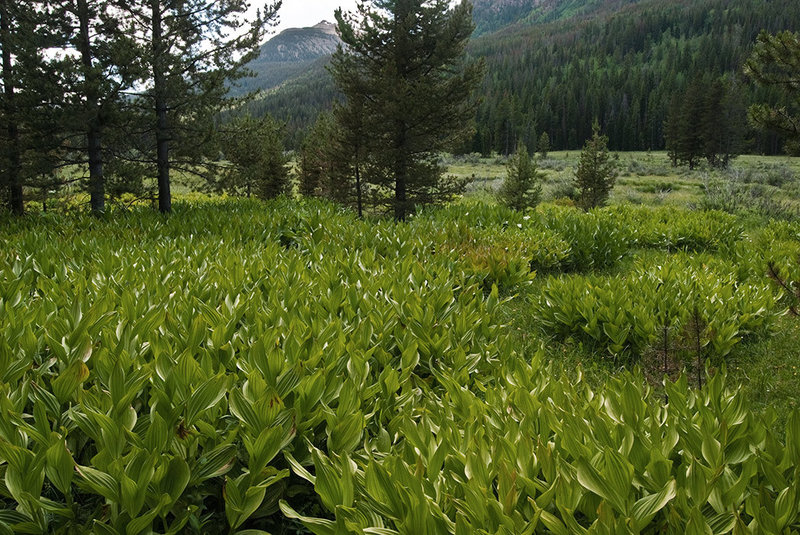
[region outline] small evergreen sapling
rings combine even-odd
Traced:
[[[537,168],[536,160],[530,157],[524,144],[519,144],[517,151],[512,155],[507,165],[507,175],[499,192],[499,199],[501,203],[510,208],[520,211],[534,207],[540,202],[542,187],[541,182],[543,175]]]
[[[550,149],[550,140],[549,136],[547,132],[542,132],[542,133],[538,140],[537,147],[541,157],[543,159],[547,158],[548,153]]]
[[[579,192],[577,204],[586,211],[596,207],[602,206],[606,203],[615,183],[617,175],[617,168],[616,161],[612,160],[607,147],[608,137],[600,134],[599,124],[595,121],[593,128],[593,135],[586,143],[580,155],[580,159],[575,178],[575,185]]]

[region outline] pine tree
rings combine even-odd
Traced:
[[[29,0],[0,0],[0,54],[2,61],[0,108],[0,200],[11,212],[20,215],[25,211],[24,189],[34,178],[51,173],[54,164],[51,156],[58,144],[50,112],[60,91],[43,51],[55,44],[53,30],[47,26],[53,5]]]
[[[338,183],[338,189],[345,192],[350,192],[350,198],[354,201],[359,218],[363,217],[364,207],[365,171],[370,168],[368,160],[367,149],[369,143],[364,99],[358,95],[351,95],[350,99],[344,104],[338,104],[334,106],[334,119],[336,123],[337,142],[342,172],[334,176],[334,180]]]
[[[599,125],[595,120],[592,137],[585,144],[580,156],[579,164],[575,174],[575,185],[579,193],[577,204],[586,211],[605,204],[614,186],[617,174],[616,162],[612,160],[607,147],[608,138],[600,133]]]
[[[673,97],[664,126],[664,133],[668,154],[674,166],[684,162],[693,170],[703,157],[714,167],[727,167],[731,159],[740,154],[744,146],[744,137],[746,129],[745,117],[741,94],[734,81],[718,79],[709,84],[696,80],[684,92]]]
[[[220,110],[231,105],[227,83],[246,74],[244,66],[258,54],[259,46],[267,26],[275,16],[281,2],[265,5],[244,33],[240,21],[250,6],[245,0],[177,0],[137,0],[137,18],[142,23],[137,33],[148,71],[147,82],[148,91],[139,95],[137,103],[145,118],[141,131],[133,134],[138,140],[149,140],[149,146],[139,147],[154,166],[157,177],[159,211],[171,212],[170,170],[175,169],[205,177],[202,167],[215,152],[214,119]]]
[[[64,111],[60,125],[66,145],[77,157],[69,157],[68,163],[88,165],[88,187],[92,213],[102,213],[105,209],[106,185],[106,162],[111,155],[108,131],[120,128],[121,110],[125,95],[144,74],[135,40],[133,20],[126,0],[65,0],[59,11],[64,39],[61,48],[75,53],[66,55],[57,64],[63,74],[61,82],[64,96]]]
[[[19,53],[19,27],[20,11],[25,8],[21,2],[6,0],[0,0],[0,47],[2,47],[3,117],[4,136],[3,140],[2,181],[0,185],[0,191],[3,195],[5,203],[15,214],[21,215],[24,211],[23,188],[21,167],[20,128],[20,112],[17,102],[17,73],[18,67],[13,64],[13,57]]]
[[[734,82],[715,80],[706,92],[706,102],[703,115],[701,119],[701,127],[703,154],[712,167],[725,168],[729,165],[730,161],[741,153],[744,146],[744,136],[746,129],[746,114],[742,100],[742,96]]]
[[[665,122],[664,129],[665,146],[669,158],[673,167],[677,167],[679,163],[678,140],[681,134],[680,130],[681,124],[680,117],[681,111],[680,98],[677,94],[672,97]]]
[[[524,144],[520,143],[516,151],[509,160],[507,166],[507,174],[499,193],[499,199],[501,203],[515,210],[522,211],[526,209],[535,207],[540,201],[542,188],[541,181],[544,175],[538,171],[536,161],[530,157]]]
[[[334,169],[339,163],[339,147],[333,145],[338,143],[339,135],[333,116],[329,113],[322,113],[301,144],[298,160],[298,173],[299,191],[301,195],[311,197],[332,198],[333,191],[331,176],[338,172]]]
[[[707,116],[706,108],[707,102],[706,95],[707,87],[699,80],[695,80],[688,87],[677,99],[673,99],[664,127],[668,154],[674,166],[683,163],[687,164],[690,169],[694,169],[704,155],[705,151],[703,132],[703,118]]]
[[[790,106],[772,106],[765,104],[758,104],[751,107],[749,113],[751,121],[759,127],[777,132],[786,138],[788,150],[792,153],[800,154],[800,83],[798,79],[800,71],[800,34],[786,31],[771,35],[764,30],[758,37],[753,53],[745,64],[745,73],[761,86],[781,88]]]
[[[214,190],[234,195],[255,196],[262,199],[270,199],[289,192],[291,188],[288,169],[289,158],[284,154],[283,135],[283,126],[279,124],[269,115],[258,119],[245,115],[236,118],[222,127],[220,134],[221,140],[220,147],[228,164],[211,184]]]
[[[720,80],[716,80],[706,87],[705,102],[699,128],[700,132],[703,155],[712,167],[722,167],[720,152],[726,127],[722,107],[725,88]]]
[[[358,210],[359,217],[363,217],[364,207],[364,176],[371,167],[365,157],[361,148],[364,142],[358,136],[358,130],[349,130],[342,126],[341,120],[359,120],[360,115],[337,104],[333,112],[321,114],[301,145],[298,169],[299,190],[302,195],[325,198]]]
[[[541,158],[543,159],[547,158],[547,155],[550,150],[550,138],[547,132],[542,132],[542,133],[538,140],[537,147]]]
[[[335,82],[348,101],[359,98],[364,102],[363,114],[370,141],[366,151],[371,161],[385,172],[372,175],[389,177],[390,183],[379,186],[389,186],[393,194],[388,201],[397,220],[403,220],[416,206],[440,202],[449,198],[457,191],[457,183],[444,177],[444,169],[438,164],[438,154],[468,139],[475,112],[475,101],[470,97],[483,75],[483,64],[465,60],[465,46],[473,30],[471,6],[466,0],[451,8],[448,0],[374,0],[358,3],[358,15],[337,13],[338,30],[345,45],[334,54],[331,70]]]

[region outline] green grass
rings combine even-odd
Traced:
[[[691,171],[684,167],[673,168],[665,152],[618,152],[619,176],[610,200],[611,204],[659,205],[693,207],[701,205],[705,196],[705,186],[709,181],[726,180],[732,174],[763,180],[776,173],[794,174],[794,182],[768,192],[770,196],[799,208],[800,158],[784,156],[766,156],[744,155],[733,160],[730,171],[718,171],[701,164],[697,170]],[[469,193],[497,189],[505,174],[504,157],[494,157],[466,162],[461,159],[447,159],[448,171],[456,176],[473,180]],[[555,183],[571,181],[580,156],[580,151],[556,151],[551,153],[539,164],[545,175],[545,198],[553,199],[552,191]]]
[[[782,433],[791,412],[799,408],[800,400],[800,318],[787,315],[776,326],[775,332],[770,336],[749,342],[738,347],[729,358],[728,371],[732,380],[741,385],[742,391],[751,402],[754,409],[761,411],[775,411],[776,417],[775,432]]]

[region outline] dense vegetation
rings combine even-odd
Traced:
[[[141,193],[147,180],[156,180],[159,210],[167,214],[171,209],[171,181],[176,171],[201,175],[220,158],[216,121],[221,110],[236,102],[228,96],[229,82],[245,75],[244,66],[254,57],[269,22],[274,19],[281,2],[264,5],[247,23],[240,20],[251,6],[244,0],[218,2],[211,0],[153,1],[77,0],[71,1],[17,0],[0,3],[0,54],[2,61],[0,108],[0,203],[18,215],[23,215],[30,188],[38,188],[43,194],[71,182],[85,182],[93,213],[103,213],[108,195],[117,190]],[[86,176],[65,180],[58,175],[65,167],[85,171]]]
[[[592,120],[598,118],[614,150],[657,150],[664,147],[663,127],[672,97],[684,91],[694,78],[704,78],[709,82],[723,76],[738,78],[759,31],[797,30],[800,26],[800,12],[797,5],[758,0],[710,1],[703,2],[661,1],[638,2],[618,11],[600,12],[594,18],[535,27],[516,27],[477,39],[471,49],[473,55],[487,58],[489,75],[484,86],[485,99],[478,116],[478,132],[472,150],[484,153],[494,151],[506,153],[514,149],[517,138],[525,139],[532,150],[539,133],[547,131],[555,149],[574,149],[591,135]],[[750,88],[740,80],[745,103],[778,99],[775,94]],[[751,150],[758,152],[776,152],[779,147],[774,137],[757,136]]]
[[[282,149],[280,123],[246,115],[215,125],[227,100],[227,80],[238,76],[267,20],[256,20],[246,35],[225,35],[246,3],[202,0],[106,3],[99,0],[69,2],[62,14],[51,1],[0,2],[4,132],[0,189],[9,209],[0,218],[0,534],[175,534],[458,535],[670,533],[764,534],[800,532],[800,415],[797,409],[797,343],[800,331],[800,188],[797,159],[736,157],[742,137],[743,91],[726,67],[740,51],[750,21],[769,15],[740,0],[703,14],[694,7],[644,1],[625,8],[591,1],[539,2],[527,21],[557,20],[533,41],[515,41],[523,23],[504,34],[523,56],[508,55],[522,85],[508,94],[529,98],[525,56],[553,55],[551,78],[572,84],[613,83],[614,88],[573,94],[577,108],[551,109],[563,130],[538,130],[541,108],[509,109],[521,123],[487,131],[481,115],[475,148],[489,153],[513,139],[513,157],[442,154],[467,141],[483,64],[463,55],[472,27],[469,2],[392,0],[358,3],[363,20],[336,12],[344,48],[335,53],[331,72],[346,99],[318,121],[293,161]],[[797,33],[761,34],[747,67],[764,102],[750,110],[752,122],[781,130],[790,146],[798,145]],[[653,131],[660,75],[672,78],[666,153],[612,155],[607,145],[630,143]],[[106,208],[107,186],[147,176],[159,189],[151,210],[134,195]],[[24,195],[73,182],[82,184],[59,199],[60,214]],[[720,27],[732,55],[711,61],[705,39]],[[594,117],[591,136],[578,154],[549,150],[578,140],[581,121]],[[650,90],[646,113],[635,102],[617,108],[615,91]],[[190,192],[172,209],[171,184],[179,169]],[[689,56],[709,74],[690,79]],[[489,76],[485,89],[490,101],[501,78]],[[50,108],[60,110],[51,129],[41,122]],[[669,26],[674,19],[689,29],[679,36]],[[620,76],[643,76],[633,89]],[[664,52],[659,58],[636,55],[644,49]],[[782,85],[784,108],[770,89]],[[61,43],[74,53],[52,53]]]
[[[599,120],[613,150],[661,150],[665,148],[664,126],[672,99],[682,94],[694,80],[710,84],[722,78],[738,86],[743,107],[758,102],[780,103],[782,98],[773,90],[754,88],[742,74],[742,68],[760,31],[800,30],[800,11],[796,3],[755,0],[705,0],[701,2],[645,0],[637,2],[559,2],[560,6],[572,5],[567,11],[551,18],[538,19],[535,15],[509,27],[474,38],[469,49],[471,56],[487,60],[487,75],[481,93],[483,99],[477,118],[477,133],[473,141],[462,148],[462,152],[512,153],[521,139],[531,152],[537,149],[536,141],[543,131],[549,134],[553,149],[577,149],[591,136],[593,119]],[[324,77],[323,63],[314,72],[251,104],[254,113],[268,113],[287,121],[291,146],[295,146],[321,109],[327,109],[337,97],[333,84]],[[751,141],[743,148],[754,153],[779,154],[782,144],[778,137],[745,128],[742,137]],[[527,2],[504,9],[488,6],[482,13],[476,5],[476,23],[480,29],[486,18],[525,10]]]
[[[767,534],[800,527],[795,498],[800,417],[788,416],[785,443],[776,440],[772,421],[751,411],[743,394],[729,392],[719,371],[700,392],[689,388],[686,378],[666,383],[667,402],[637,374],[624,374],[595,390],[575,376],[560,378],[547,369],[548,353],[535,344],[526,346],[506,324],[514,291],[535,297],[531,280],[543,276],[542,298],[559,301],[540,312],[542,333],[595,337],[584,321],[599,328],[596,358],[625,357],[642,362],[649,345],[657,347],[661,320],[688,327],[693,294],[711,319],[703,335],[703,359],[718,367],[740,340],[764,335],[782,311],[762,269],[769,259],[788,270],[798,249],[798,225],[771,225],[754,240],[746,240],[736,219],[722,214],[622,207],[589,212],[546,206],[527,215],[476,203],[424,213],[403,224],[363,221],[331,205],[281,200],[266,204],[242,201],[181,205],[169,220],[145,209],[110,219],[49,217],[4,222],[0,270],[0,491],[2,530],[31,533],[224,533],[256,529],[289,532],[285,517],[298,518],[314,533],[476,533],[609,531],[624,523],[637,533],[748,530]],[[669,260],[658,268],[643,256],[639,267],[613,278],[604,273],[641,246],[662,252]],[[637,287],[635,303],[619,323],[607,289],[610,284]],[[641,292],[662,279],[672,292]],[[596,297],[566,288],[585,286],[588,277]],[[704,251],[697,259],[669,250]],[[665,355],[673,372],[678,350]]]

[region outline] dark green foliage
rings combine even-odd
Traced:
[[[668,154],[674,165],[685,164],[691,169],[695,168],[703,154],[703,131],[704,101],[705,95],[703,85],[696,79],[683,94],[673,98],[665,128],[665,141]]]
[[[0,94],[0,207],[21,215],[25,210],[24,187],[36,178],[50,173],[54,165],[52,152],[59,146],[53,126],[53,103],[60,101],[60,90],[54,82],[54,73],[49,67],[44,52],[45,48],[55,44],[52,28],[47,27],[52,6],[32,0],[3,0],[0,4],[0,52],[2,56],[0,80],[2,87]]]
[[[479,111],[477,145],[472,149],[485,153],[506,150],[506,137],[528,136],[532,124],[550,133],[555,149],[574,148],[591,133],[591,117],[601,117],[613,149],[636,150],[663,147],[662,127],[671,96],[686,89],[689,80],[702,72],[715,76],[738,70],[750,47],[749,36],[763,28],[797,27],[800,14],[795,5],[787,6],[776,19],[773,4],[752,0],[731,2],[711,1],[690,3],[645,1],[620,9],[618,5],[606,3],[592,20],[577,19],[538,27],[520,26],[476,40],[472,48],[478,56],[486,56],[491,76],[485,83],[486,98]],[[763,97],[773,100],[774,96],[758,91]],[[748,90],[744,96],[746,102],[753,98]]]
[[[546,131],[542,133],[538,140],[537,145],[537,149],[539,152],[542,159],[546,158],[548,153],[550,149],[550,140],[549,136]]]
[[[746,108],[740,83],[735,79],[729,80],[716,80],[709,87],[704,113],[703,136],[704,156],[712,167],[721,168],[726,168],[732,159],[739,155],[745,149],[745,134],[747,130]]]
[[[518,211],[522,211],[536,206],[541,199],[543,173],[538,172],[536,160],[530,157],[524,145],[520,144],[515,154],[511,156],[507,165],[507,175],[498,194],[500,202],[506,206]]]
[[[665,140],[668,153],[673,165],[686,164],[693,170],[702,158],[706,159],[712,167],[724,168],[744,149],[744,137],[747,127],[745,109],[739,84],[734,80],[716,80],[710,83],[697,79],[689,85],[688,89],[672,99],[665,126]]]
[[[478,131],[471,151],[488,154],[494,151],[510,153],[515,139],[529,140],[532,130],[549,132],[553,149],[573,149],[591,135],[591,119],[600,118],[613,150],[658,150],[664,147],[663,127],[672,96],[685,91],[692,80],[701,76],[715,79],[738,72],[750,52],[754,35],[764,27],[772,31],[800,28],[800,7],[797,3],[777,4],[760,0],[706,0],[699,2],[644,0],[624,6],[604,1],[592,18],[576,18],[544,25],[518,25],[495,34],[481,36],[472,43],[470,50],[476,57],[486,57],[489,74],[482,90],[484,98],[478,113]],[[745,105],[755,101],[775,103],[781,98],[775,89],[742,87],[742,99]],[[780,148],[775,137],[758,134],[754,138],[756,151],[773,153]]]
[[[349,204],[355,197],[354,185],[351,175],[352,156],[343,146],[343,131],[332,114],[325,113],[320,115],[316,123],[305,139],[299,152],[298,167],[299,192],[303,195],[330,199],[343,204]]]
[[[755,35],[764,27],[772,32],[800,29],[800,5],[792,1],[776,9],[775,1],[749,0],[705,0],[691,3],[684,0],[607,1],[535,2],[545,9],[567,7],[552,18],[533,16],[502,30],[474,38],[467,49],[472,57],[486,59],[488,76],[484,80],[477,120],[477,130],[471,144],[459,149],[466,153],[512,153],[519,139],[533,152],[539,133],[548,132],[553,150],[575,149],[591,135],[591,118],[600,117],[613,150],[664,150],[664,126],[672,97],[685,91],[692,80],[702,75],[712,79],[736,74],[751,51]],[[337,93],[319,64],[310,74],[287,84],[252,104],[254,113],[268,112],[288,123],[291,147],[302,137],[297,133],[310,126],[319,112],[330,107]],[[750,130],[745,137],[753,140],[752,151],[775,155],[782,147],[777,135]],[[742,90],[742,103],[765,102],[776,105],[782,98],[776,89],[744,86]],[[481,3],[490,15],[504,5],[509,13],[526,2]]]
[[[0,4],[0,46],[2,54],[2,81],[3,85],[2,102],[3,135],[2,140],[2,175],[0,175],[0,194],[3,206],[20,215],[25,211],[22,196],[22,184],[20,134],[20,110],[17,104],[18,97],[16,93],[20,68],[12,64],[12,58],[25,49],[19,42],[24,33],[20,26],[20,12],[29,8],[26,4],[2,0]]]
[[[579,164],[575,172],[575,186],[578,190],[577,204],[586,211],[605,204],[614,186],[617,175],[617,164],[612,159],[607,147],[608,137],[600,134],[599,125],[595,122],[591,139],[587,140],[581,153]]]
[[[312,128],[320,114],[331,109],[335,103],[341,96],[327,70],[330,63],[330,57],[325,57],[317,60],[307,67],[304,73],[295,78],[286,81],[278,87],[255,99],[244,104],[243,108],[254,116],[269,114],[287,124],[287,147],[291,149],[299,149],[307,133]]]
[[[142,121],[133,137],[138,142],[136,159],[145,163],[144,171],[157,175],[159,211],[166,213],[171,211],[171,169],[203,175],[200,165],[215,155],[214,117],[226,106],[230,106],[228,82],[246,74],[244,67],[257,53],[268,23],[275,17],[280,1],[265,5],[256,18],[243,28],[240,20],[250,7],[245,0],[218,2],[211,0],[182,0],[175,2],[160,0],[140,0],[135,6],[139,25],[136,29],[143,61],[147,69],[145,91],[134,101],[141,113]]]
[[[272,199],[291,190],[288,169],[289,158],[284,154],[283,138],[283,127],[268,115],[258,120],[248,116],[242,116],[225,125],[221,135],[220,145],[224,157],[231,165],[221,170],[219,179],[211,185],[217,191],[235,195],[255,196],[262,199]]]
[[[789,140],[787,147],[791,152],[800,154],[800,72],[800,34],[785,31],[772,35],[764,31],[759,34],[753,53],[745,64],[745,72],[761,86],[775,87],[784,94],[788,104],[779,106],[766,104],[755,104],[750,109],[750,118],[757,126],[779,132]]]
[[[365,152],[372,164],[384,171],[371,177],[384,196],[396,219],[402,220],[418,206],[448,200],[454,192],[438,162],[438,152],[456,147],[466,139],[474,113],[473,91],[483,74],[482,64],[465,60],[466,43],[473,29],[470,4],[465,1],[453,7],[445,0],[378,0],[358,4],[358,16],[337,12],[338,29],[346,46],[339,49],[332,59],[331,72],[349,107],[356,100],[361,102],[361,114],[369,142]],[[348,124],[342,123],[346,130],[352,129]]]

